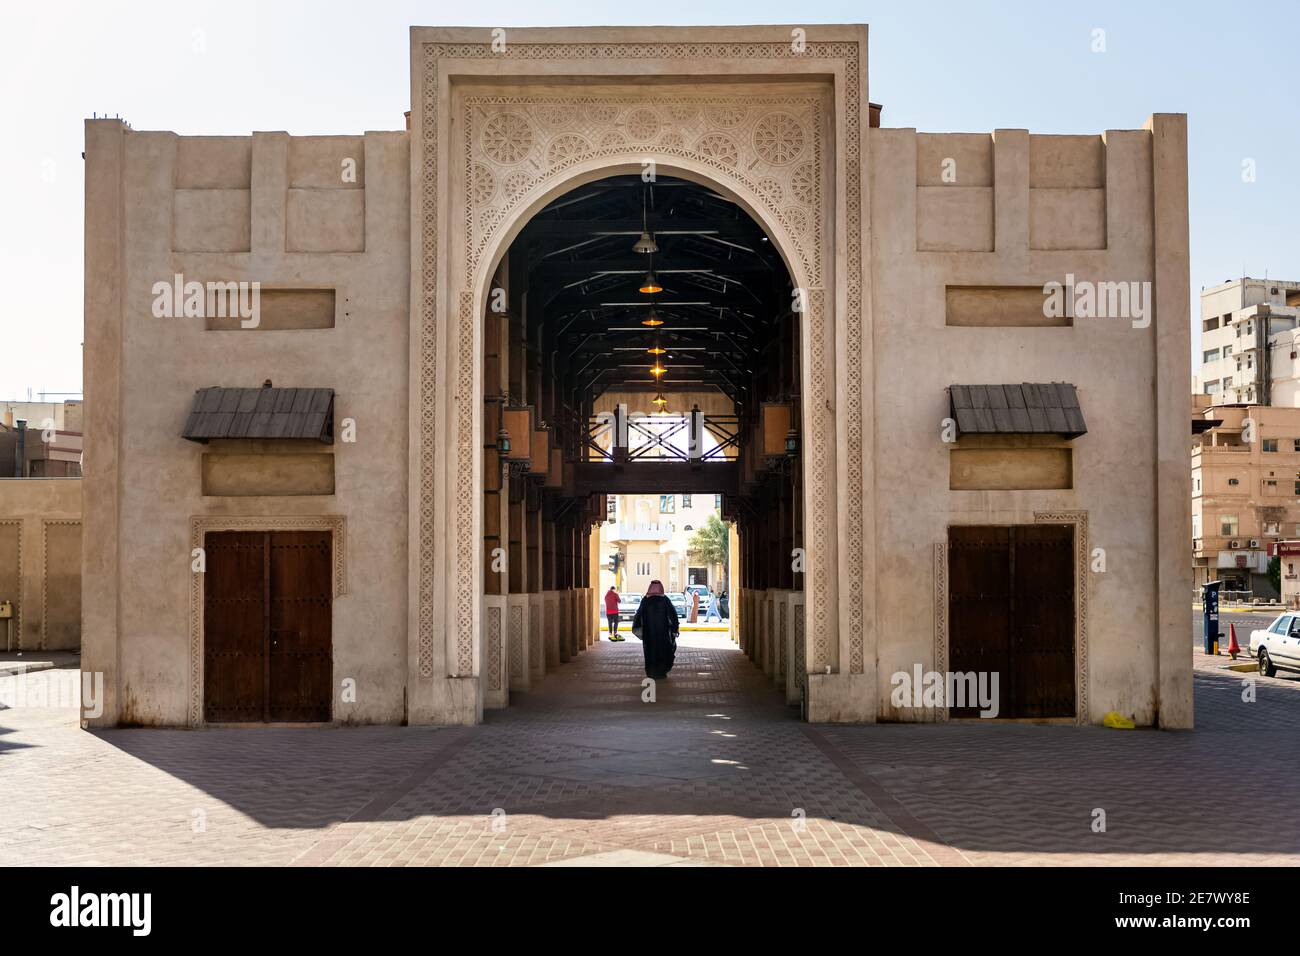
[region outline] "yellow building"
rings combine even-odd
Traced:
[[[705,562],[690,554],[690,540],[711,516],[720,516],[720,496],[711,494],[609,495],[607,521],[600,526],[601,560],[601,592],[613,584],[622,592],[644,593],[651,580],[660,580],[668,592],[682,591],[688,584],[705,584],[716,592],[725,588],[727,568],[720,563]],[[611,568],[611,555],[619,553],[622,558],[617,580]]]

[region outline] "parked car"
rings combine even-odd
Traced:
[[[638,609],[642,599],[642,594],[631,592],[624,592],[619,594],[619,611],[620,617],[634,615]]]
[[[671,592],[666,594],[677,613],[679,618],[684,620],[687,615],[687,598],[685,594],[681,592]]]
[[[1250,636],[1249,647],[1251,655],[1257,660],[1259,673],[1264,676],[1273,677],[1278,669],[1300,672],[1300,613],[1283,613],[1277,617],[1267,629],[1253,630]]]
[[[701,606],[704,606],[708,599],[710,592],[708,585],[702,584],[691,584],[685,587],[685,593],[688,599],[692,592],[698,592],[700,595]]]

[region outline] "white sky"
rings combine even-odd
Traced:
[[[1039,2],[902,2],[665,0],[649,3],[503,2],[451,3],[354,2],[77,2],[4,0],[0,11],[0,282],[0,399],[24,398],[27,391],[77,391],[81,388],[83,117],[120,114],[137,129],[169,129],[185,134],[247,134],[254,130],[282,130],[301,135],[401,128],[409,100],[408,31],[410,24],[537,25],[869,22],[870,98],[885,105],[884,124],[930,131],[985,131],[1007,126],[1047,133],[1094,133],[1110,128],[1139,128],[1150,112],[1189,112],[1193,290],[1244,274],[1300,279],[1300,242],[1297,238],[1300,79],[1291,50],[1300,27],[1297,3]],[[1240,165],[1246,157],[1256,161],[1257,181],[1243,184]],[[1092,30],[1106,30],[1106,53],[1091,52]]]

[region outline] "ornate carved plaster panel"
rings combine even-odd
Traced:
[[[669,99],[650,93],[638,96],[576,95],[571,97],[481,96],[465,98],[463,156],[466,193],[465,231],[469,241],[465,269],[466,284],[472,286],[485,248],[512,211],[579,164],[591,159],[607,159],[612,163],[691,159],[715,171],[723,182],[743,185],[742,195],[756,198],[786,230],[810,287],[821,285],[822,182],[821,105],[816,97],[742,96],[710,97],[676,96]]]

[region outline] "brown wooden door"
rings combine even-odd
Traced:
[[[313,532],[219,532],[206,535],[207,566],[205,577],[205,718],[212,722],[285,721],[329,721],[332,683],[332,582],[330,533]]]
[[[1074,646],[1075,640],[1073,527],[1047,524],[1013,527],[1012,624],[1011,717],[1070,717],[1075,715],[1075,683]]]
[[[265,720],[265,682],[267,613],[266,536],[265,532],[219,532],[205,535],[204,614],[204,686],[205,719],[210,722],[240,722]]]
[[[1012,559],[1010,527],[957,527],[949,529],[949,672],[999,673],[999,716],[1009,716],[1009,688],[1006,676],[1011,667],[1011,613],[1010,590]],[[950,708],[951,715],[957,717],[978,717],[979,707],[970,706],[963,708]]]
[[[1075,715],[1073,527],[1057,525],[1026,525],[1022,526],[952,527],[949,536],[949,669],[954,672],[998,673],[999,717],[1066,717]],[[978,708],[951,708],[952,716],[978,716]]]

